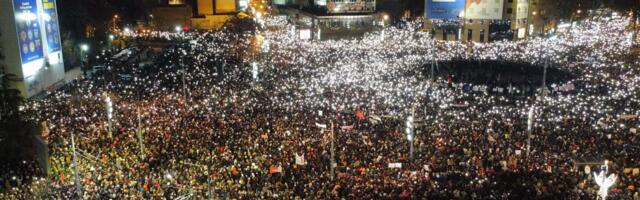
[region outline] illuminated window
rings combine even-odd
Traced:
[[[184,4],[184,0],[169,0],[168,3],[170,5],[180,5]]]

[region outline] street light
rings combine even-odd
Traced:
[[[85,55],[88,50],[89,50],[89,46],[86,44],[81,44],[80,47],[80,51],[81,55],[80,56],[81,68],[85,77],[87,76],[86,72],[85,61]]]
[[[179,26],[175,26],[175,30],[176,32],[180,32],[181,31],[181,27]]]
[[[259,71],[258,73],[258,66],[256,62],[254,62],[251,64],[252,68],[252,77],[254,81],[258,81],[258,77],[259,79],[258,75]]]
[[[527,139],[527,156],[529,156],[530,152],[531,144],[532,130],[534,121],[533,116],[534,118],[534,114],[535,106],[531,106],[529,111],[528,114],[528,120],[527,125],[528,123],[527,130],[528,134]]]
[[[112,136],[112,128],[113,110],[113,103],[110,97],[105,92],[105,107],[107,115],[108,125],[108,132],[110,139]]]
[[[414,120],[413,116],[409,116],[407,119],[406,123],[406,127],[405,131],[407,136],[407,139],[410,145],[410,160],[413,160],[413,147],[414,133],[413,135],[414,129]]]

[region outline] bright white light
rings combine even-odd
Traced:
[[[181,31],[181,27],[180,26],[176,26],[175,29],[176,32],[180,32]]]
[[[125,27],[124,30],[125,33],[130,33],[131,31],[131,29],[127,27]]]
[[[528,116],[528,131],[531,131],[532,129],[533,123],[534,111],[535,107],[533,106],[532,106],[529,111]]]
[[[109,37],[110,40],[114,40],[115,38],[115,36],[110,34]]]
[[[407,119],[406,123],[406,127],[405,132],[407,135],[407,139],[410,141],[414,140],[413,139],[413,116],[409,116]]]
[[[37,16],[33,13],[28,12],[24,12],[17,15],[18,20],[25,21],[32,21],[37,19]]]
[[[389,20],[389,15],[385,14],[383,17],[383,19],[386,20],[384,21]]]
[[[258,66],[256,62],[254,62],[250,65],[252,65],[252,76],[255,82],[258,78]]]
[[[598,173],[595,172],[593,173],[596,184],[600,187],[598,193],[600,195],[601,199],[605,200],[608,194],[608,191],[610,187],[614,184],[617,178],[616,174],[612,174],[607,177],[605,176],[608,172],[608,161],[605,161],[605,165],[602,166],[602,170]]]
[[[51,16],[45,13],[42,13],[41,15],[45,22],[46,21],[47,22],[51,20]]]
[[[86,44],[82,44],[80,47],[82,51],[88,51],[89,50],[89,46]]]

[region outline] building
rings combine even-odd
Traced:
[[[3,69],[4,73],[12,74],[16,76],[19,80],[9,82],[11,87],[19,90],[24,97],[31,97],[45,91],[55,89],[64,84],[64,78],[65,74],[62,51],[62,43],[60,38],[57,9],[55,0],[2,0],[0,4],[0,65]]]
[[[300,39],[331,39],[361,35],[366,32],[377,29],[389,24],[389,16],[383,13],[377,12],[376,5],[376,0],[315,0],[311,1],[299,0],[273,0],[273,5],[279,7],[279,14],[286,16],[290,22],[295,25],[295,29],[300,35]]]
[[[248,0],[197,0],[197,15],[192,18],[191,20],[194,28],[199,29],[217,29],[223,26],[224,24],[238,13],[241,12],[246,11],[248,7]]]
[[[178,27],[190,28],[192,26],[191,19],[193,15],[193,11],[192,7],[186,4],[167,4],[167,5],[156,7],[152,9],[152,20],[154,28],[157,30],[171,31]]]
[[[525,38],[528,34],[530,13],[529,8],[533,0],[437,0],[426,0],[425,5],[425,26],[427,31],[431,31],[437,39],[448,40],[456,40],[482,42],[488,42],[507,39],[520,39]]]

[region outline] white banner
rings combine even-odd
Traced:
[[[327,126],[326,124],[322,124],[316,123],[316,126],[323,129],[328,127]]]
[[[467,0],[465,7],[465,19],[502,19],[504,3],[504,0]]]
[[[402,168],[402,163],[389,163],[388,166],[388,168]]]
[[[341,128],[341,130],[345,131],[349,131],[353,129],[355,127],[352,125],[350,126],[343,126],[339,127]]]
[[[303,155],[298,155],[297,153],[293,156],[295,156],[295,161],[296,165],[306,165],[306,161],[304,157],[304,153]]]

